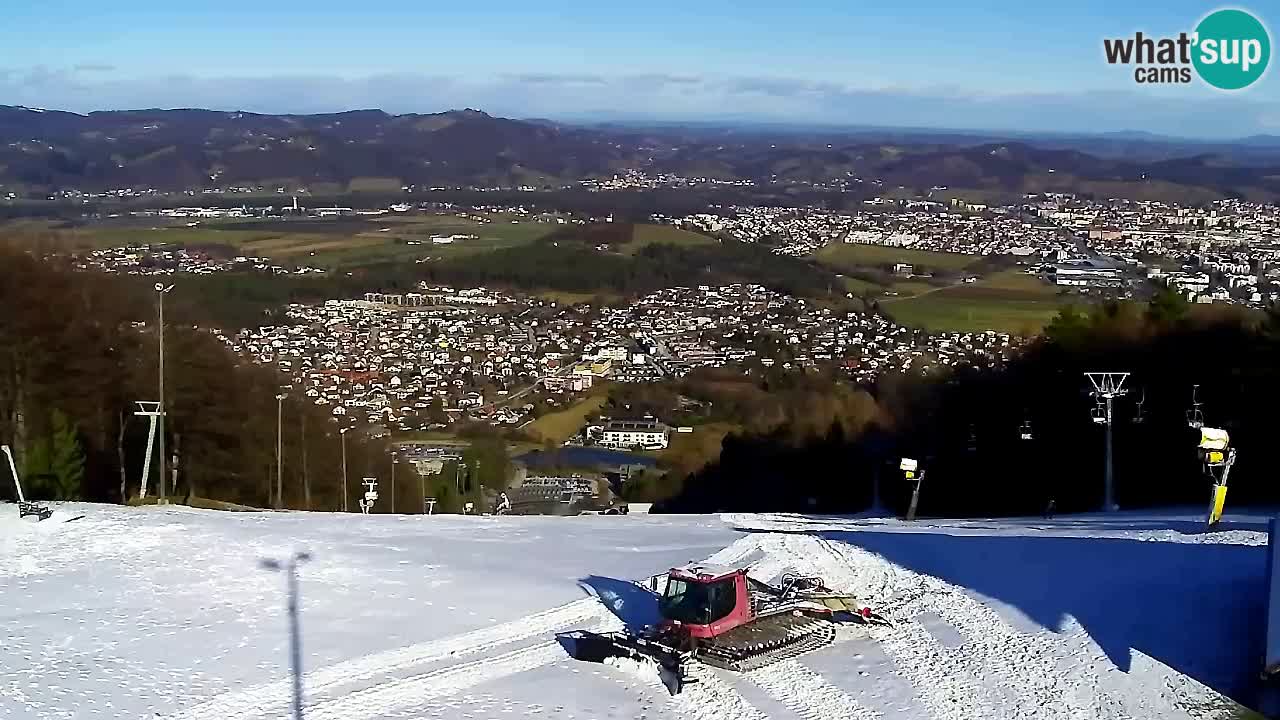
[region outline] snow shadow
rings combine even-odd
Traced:
[[[1107,533],[1112,532],[1129,534],[1138,531],[1152,531],[1169,530],[1182,535],[1199,536],[1206,534],[1202,507],[1186,509],[1185,516],[1165,517],[1139,517],[1120,512],[1114,516],[1092,515],[1061,515],[1050,518],[1013,518],[989,521],[966,519],[922,518],[921,523],[931,528],[954,529],[958,531],[991,530],[1008,532],[1011,522],[1030,530]],[[819,514],[803,515],[782,513],[772,516],[789,527],[781,532],[814,532],[830,530],[834,527],[854,527],[865,528],[886,527],[900,528],[901,519],[891,515],[829,515]],[[1268,532],[1270,520],[1276,513],[1253,515],[1230,515],[1223,518],[1212,532],[1223,532],[1236,530]],[[735,529],[748,532],[764,530],[761,528],[740,527]]]
[[[632,582],[628,581],[593,575],[578,580],[579,586],[590,595],[597,597],[605,607],[623,622],[628,629],[637,630],[649,625],[658,623],[661,618],[658,606],[658,597],[652,592]]]
[[[1014,608],[1044,628],[1059,632],[1066,616],[1074,617],[1120,670],[1129,671],[1132,651],[1139,651],[1248,706],[1255,700],[1264,642],[1266,595],[1266,548],[1261,546],[1177,543],[1108,538],[1043,537],[1020,535],[979,536],[867,531],[844,532],[818,532],[824,538],[853,545],[878,554],[900,566],[938,578]]]

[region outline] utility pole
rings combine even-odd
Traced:
[[[345,437],[350,428],[345,427],[339,430],[341,442],[342,460],[342,512],[348,512],[348,479],[346,442]]]
[[[159,346],[158,369],[159,413],[158,417],[159,467],[160,473],[158,504],[167,504],[167,463],[165,439],[165,423],[166,407],[165,388],[164,297],[175,288],[173,284],[166,286],[162,283],[157,283],[153,286],[157,294],[158,306],[158,342]]]
[[[283,509],[282,491],[283,493],[282,470],[282,412],[283,402],[287,395],[282,392],[275,395],[278,403],[277,428],[277,445],[276,452],[277,466],[276,489],[274,504],[274,508],[278,510]]]
[[[396,514],[396,505],[395,501],[396,493],[396,468],[398,464],[398,460],[393,452],[391,467],[391,510],[392,514]]]
[[[1113,464],[1113,399],[1128,393],[1122,386],[1130,373],[1124,372],[1085,372],[1094,389],[1089,393],[1101,406],[1102,413],[1093,415],[1095,422],[1105,425],[1105,461],[1104,512],[1114,512],[1117,508],[1114,499]]]
[[[283,571],[286,576],[287,590],[287,610],[289,618],[290,642],[290,663],[292,679],[292,706],[294,720],[303,720],[302,657],[300,635],[298,565],[311,559],[310,553],[300,552],[292,555],[288,560],[283,562],[272,559],[265,559],[259,562],[263,568],[274,571]]]

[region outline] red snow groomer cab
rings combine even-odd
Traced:
[[[734,671],[750,670],[817,649],[834,641],[836,623],[889,625],[888,621],[850,596],[833,592],[818,577],[786,574],[776,586],[749,577],[747,569],[691,563],[650,579],[646,589],[656,594],[661,621],[636,632],[591,633],[581,630],[563,635],[573,641],[571,652],[577,659],[601,662],[610,657],[626,657],[656,664],[672,694],[678,692],[687,678],[683,662],[690,659]]]

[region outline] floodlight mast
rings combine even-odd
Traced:
[[[1113,463],[1113,439],[1112,435],[1113,415],[1113,399],[1127,393],[1123,386],[1129,375],[1129,372],[1085,372],[1085,376],[1089,379],[1093,388],[1089,394],[1106,407],[1101,423],[1105,426],[1105,461],[1104,512],[1114,512],[1117,508],[1114,501]]]

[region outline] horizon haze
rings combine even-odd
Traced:
[[[111,11],[84,0],[68,0],[55,40],[43,32],[43,9],[13,9],[0,36],[9,58],[0,61],[0,94],[8,104],[75,111],[183,107],[298,115],[374,107],[395,114],[474,107],[499,116],[572,121],[785,123],[985,131],[1092,133],[1139,131],[1184,138],[1223,139],[1280,133],[1280,95],[1273,72],[1245,90],[1226,93],[1201,84],[1148,86],[1135,83],[1132,70],[1105,63],[1103,38],[1187,32],[1218,5],[1184,0],[1125,4],[1088,0],[1066,8],[1032,8],[1001,0],[974,11],[931,0],[909,14],[809,0],[783,8],[761,3],[702,3],[696,8],[663,0],[639,10],[562,2],[533,10],[505,0],[484,7],[424,8],[398,1],[364,13],[324,0],[301,12],[232,1],[214,8],[177,12],[151,0]]]

